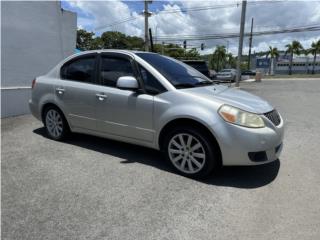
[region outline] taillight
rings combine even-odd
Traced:
[[[31,85],[32,89],[33,89],[36,83],[36,79],[33,79],[32,82],[32,87]]]

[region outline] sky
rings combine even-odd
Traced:
[[[148,6],[153,15],[149,18],[149,25],[151,28],[154,36],[196,35],[228,33],[239,33],[241,8],[241,1],[231,0],[219,0],[203,1],[199,0],[179,1],[167,0],[169,1],[154,1]],[[98,36],[105,31],[119,31],[128,35],[144,37],[144,19],[141,13],[144,7],[143,1],[122,1],[118,0],[106,1],[76,1],[62,0],[62,8],[78,13],[78,27],[93,32]],[[260,31],[273,29],[286,28],[301,26],[320,25],[320,1],[294,1],[286,0],[284,1],[248,1],[246,15],[245,32],[250,32],[251,18],[254,18],[253,31]],[[253,39],[253,52],[266,51],[269,46],[276,47],[280,50],[285,50],[285,45],[295,40],[300,41],[305,48],[309,48],[312,42],[320,39],[320,31],[314,32],[290,33],[275,35],[255,36]],[[222,40],[224,39],[211,40],[189,41],[186,43],[191,46],[197,47],[204,43],[205,49],[199,53],[203,54],[212,53],[217,45],[225,45],[232,54],[237,54],[238,44],[238,38]],[[244,55],[248,50],[249,40],[247,36],[244,40]],[[198,11],[184,11],[185,8],[198,9]],[[119,24],[113,24],[127,19],[130,20]],[[175,9],[176,13],[164,13]],[[177,41],[176,44],[182,44],[182,41]],[[205,8],[205,10],[199,10],[199,8]]]

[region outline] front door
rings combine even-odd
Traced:
[[[98,130],[112,135],[124,137],[148,142],[152,142],[154,137],[153,122],[153,96],[145,93],[118,89],[115,84],[120,76],[133,76],[137,77],[137,70],[134,66],[133,59],[125,54],[112,54],[102,54],[100,58],[100,84],[102,85],[100,94],[106,97],[99,102],[97,114],[98,123],[97,126]]]

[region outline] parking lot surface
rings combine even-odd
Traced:
[[[205,181],[196,181],[175,174],[170,166],[157,151],[86,135],[73,134],[73,138],[63,142],[56,142],[47,138],[42,124],[29,115],[3,119],[1,125],[2,132],[1,175],[2,239],[167,239],[320,239],[320,80],[269,80],[258,83],[251,82],[242,84],[241,88],[263,97],[271,102],[282,114],[286,122],[286,132],[283,151],[280,160],[267,165],[255,167],[227,167],[222,169],[218,175]]]

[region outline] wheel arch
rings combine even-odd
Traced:
[[[61,108],[57,105],[51,102],[48,102],[44,104],[43,105],[41,108],[41,112],[40,110],[41,115],[41,119],[44,124],[44,119],[45,121],[44,117],[45,117],[44,115],[45,111],[48,107],[52,107],[58,109],[63,115],[63,116],[67,123],[69,127],[70,127],[70,126],[66,117],[64,113]]]
[[[159,134],[158,139],[158,145],[160,150],[163,151],[164,142],[166,134],[171,130],[178,126],[191,126],[199,129],[203,131],[209,137],[212,142],[217,148],[219,156],[219,160],[221,164],[222,162],[222,156],[221,149],[216,137],[215,136],[211,130],[204,124],[199,121],[189,118],[187,118],[183,117],[185,118],[180,118],[174,119],[165,124],[162,128]]]

